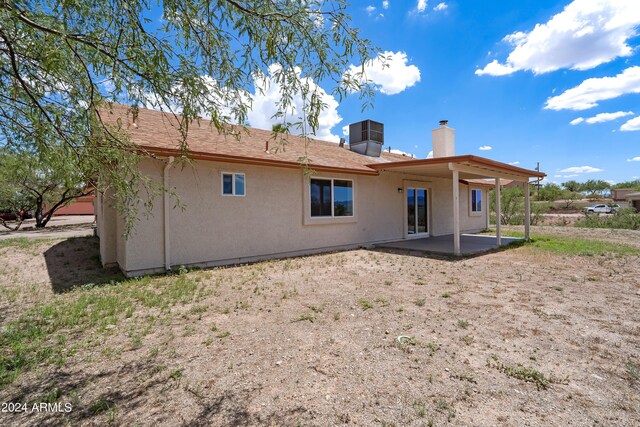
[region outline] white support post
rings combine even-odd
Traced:
[[[486,230],[490,230],[490,206],[489,195],[489,191],[483,191],[483,197],[486,196],[486,198],[483,198],[483,212],[485,213],[486,217]]]
[[[525,206],[524,205],[525,211],[525,217],[524,226],[525,240],[529,241],[530,237],[531,211],[530,200],[530,187],[528,181],[523,183],[524,188]]]
[[[495,184],[496,204],[495,202],[496,208],[496,244],[501,247],[501,206],[500,202],[501,186],[501,182],[500,178],[495,178]]]
[[[453,223],[454,233],[453,237],[454,241],[454,254],[458,256],[461,255],[460,234],[460,213],[459,190],[459,171],[453,169],[452,173],[453,187]]]

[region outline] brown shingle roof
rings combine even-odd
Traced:
[[[189,156],[194,159],[295,168],[301,168],[301,158],[307,158],[311,169],[321,171],[344,172],[360,174],[377,175],[379,170],[418,166],[428,167],[439,164],[454,163],[469,163],[524,176],[545,177],[544,173],[524,169],[485,158],[471,155],[447,157],[432,159],[419,159],[383,151],[380,157],[374,157],[363,155],[350,151],[347,144],[344,148],[335,143],[289,135],[283,136],[284,144],[274,140],[272,131],[236,126],[230,127],[237,133],[238,137],[219,131],[207,120],[198,120],[190,124],[186,141],[189,151]],[[106,108],[101,111],[101,116],[104,122],[114,124],[119,121],[123,129],[128,132],[132,141],[147,152],[161,156],[175,156],[181,154],[181,135],[179,129],[179,118],[169,113],[139,108],[135,121],[130,107],[113,103],[110,108]]]
[[[207,119],[190,123],[187,139],[190,157],[195,159],[228,161],[229,162],[263,164],[286,167],[300,167],[300,159],[304,157],[309,158],[311,169],[341,171],[374,175],[378,172],[367,166],[368,164],[412,160],[411,157],[385,152],[379,158],[361,155],[350,151],[347,144],[343,149],[335,143],[313,139],[308,139],[306,146],[303,137],[286,135],[284,144],[274,140],[272,131],[234,126],[233,130],[239,132],[239,138],[219,131]],[[115,104],[101,113],[104,122],[115,124],[120,118],[122,128],[128,132],[132,141],[148,152],[159,155],[175,155],[180,148],[181,138],[178,119],[173,114],[139,108],[135,124],[130,107]]]

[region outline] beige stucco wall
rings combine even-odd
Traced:
[[[422,186],[429,189],[429,227],[432,235],[452,234],[452,180],[434,179],[384,172],[377,176],[371,176],[317,173],[312,176],[354,180],[354,218],[316,221],[310,217],[308,210],[309,201],[308,182],[301,170],[200,161],[191,166],[174,165],[170,169],[169,187],[179,195],[179,201],[186,209],[177,208],[173,199],[169,216],[169,241],[171,265],[200,265],[205,266],[250,261],[261,258],[314,252],[318,250],[363,245],[405,238],[405,190],[401,194],[397,189],[411,186]],[[162,196],[155,200],[150,217],[141,213],[136,228],[128,239],[118,238],[117,260],[122,269],[130,275],[164,270],[164,238],[163,205]],[[477,231],[486,227],[486,211],[480,216],[469,216],[469,188],[461,184],[460,189],[462,231]],[[245,173],[246,179],[246,196],[223,196],[221,189],[221,172]],[[151,159],[141,162],[141,172],[161,183],[165,162]],[[485,190],[483,200],[487,207]]]
[[[103,266],[109,266],[117,263],[118,242],[117,223],[119,219],[114,208],[110,204],[106,202],[107,197],[102,193],[98,193],[96,200],[96,232],[99,238],[101,261]]]

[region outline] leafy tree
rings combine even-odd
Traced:
[[[592,197],[595,196],[599,196],[601,197],[608,193],[612,185],[606,181],[602,180],[588,180],[581,185],[581,191]]]
[[[501,224],[505,225],[510,224],[518,217],[522,217],[524,210],[524,196],[523,189],[519,187],[513,187],[509,188],[502,188],[500,193],[501,213],[500,211]],[[490,201],[490,209],[496,213],[495,190],[491,190],[489,195]]]
[[[567,190],[563,190],[561,196],[561,198],[564,204],[564,208],[568,209],[577,200],[579,200],[583,197],[580,193]]]
[[[0,225],[11,230],[16,231],[21,227],[24,217],[24,213],[33,209],[33,200],[12,183],[5,180],[3,175],[2,166],[3,164],[0,156],[0,212],[14,214],[17,220],[16,223],[10,224],[2,218],[0,218]]]
[[[523,225],[525,221],[524,208],[524,195],[523,188],[519,187],[501,188],[501,224],[506,225]],[[531,225],[537,225],[543,218],[543,214],[548,211],[550,207],[548,203],[537,202],[531,204]],[[490,211],[496,212],[495,194],[495,190],[491,189],[489,196]],[[530,194],[535,191],[535,185],[529,185]]]
[[[561,184],[567,190],[571,192],[578,192],[582,191],[582,185],[578,182],[574,180],[571,180]]]
[[[279,116],[285,122],[293,114],[305,133],[313,133],[318,127],[318,116],[325,105],[321,88],[313,82],[331,85],[331,93],[340,99],[350,93],[359,92],[364,106],[370,105],[373,94],[372,86],[362,72],[344,73],[350,63],[363,64],[376,54],[373,45],[350,26],[346,0],[203,0],[166,0],[156,3],[138,0],[4,0],[0,4],[0,131],[7,145],[23,148],[26,141],[37,140],[35,152],[43,152],[45,147],[70,155],[77,173],[86,173],[80,156],[89,156],[94,174],[100,170],[101,182],[115,188],[116,205],[129,212],[128,219],[135,217],[136,191],[144,181],[135,168],[136,152],[125,136],[101,122],[106,100],[144,106],[182,114],[177,116],[181,137],[175,144],[188,151],[187,136],[190,124],[200,116],[210,117],[215,127],[229,132],[228,122],[245,123],[252,102],[248,92],[258,80],[269,74],[280,86]],[[293,111],[295,94],[301,94],[304,104],[303,110]],[[63,143],[51,147],[51,140]]]
[[[556,184],[552,183],[548,183],[540,188],[540,190],[538,193],[538,200],[547,201],[554,201],[559,199],[563,196],[563,191],[561,187]]]
[[[640,191],[640,179],[637,180],[629,181],[618,183],[614,185],[611,186],[612,189],[624,188],[628,188]]]
[[[76,173],[75,167],[67,168],[71,157],[67,155],[60,155],[61,150],[45,150],[39,153],[24,150],[20,151],[5,149],[0,152],[0,185],[7,190],[3,191],[0,195],[3,204],[13,205],[13,211],[20,210],[35,210],[36,228],[44,228],[55,211],[78,197],[90,194],[93,190],[89,182],[84,181],[84,173]]]

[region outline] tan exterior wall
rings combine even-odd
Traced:
[[[117,224],[119,219],[114,208],[107,202],[109,196],[98,192],[96,200],[96,233],[100,240],[100,251],[102,266],[109,266],[117,263],[118,251],[121,250],[118,244]],[[124,271],[123,263],[121,267]],[[123,254],[124,257],[124,251],[121,251]]]
[[[170,168],[169,187],[179,195],[179,202],[185,206],[184,210],[174,207],[175,201],[171,200],[169,218],[169,240],[171,265],[193,265],[208,266],[251,261],[263,258],[291,255],[398,240],[405,238],[405,196],[407,187],[419,185],[429,189],[429,228],[432,235],[452,234],[452,181],[445,179],[430,179],[393,173],[382,173],[378,176],[372,176],[317,173],[312,176],[354,180],[354,218],[319,219],[310,217],[308,181],[300,170],[202,161],[192,167],[175,165]],[[162,196],[155,199],[150,217],[141,214],[135,230],[127,240],[118,237],[117,260],[124,272],[130,275],[164,271],[164,212]],[[486,190],[483,194],[484,213],[471,217],[469,210],[469,188],[461,183],[461,231],[479,231],[486,227]],[[244,173],[246,178],[246,196],[222,196],[222,172]],[[158,182],[162,182],[164,162],[157,160],[144,160],[140,166],[142,172]],[[122,233],[120,221],[117,230]]]

